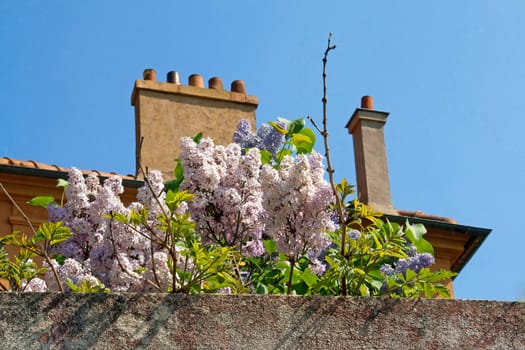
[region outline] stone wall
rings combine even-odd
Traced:
[[[34,294],[0,293],[0,342],[2,349],[45,349],[50,348],[73,349],[78,348],[109,349],[350,349],[525,349],[525,303],[426,299],[403,299],[324,297],[196,295],[142,294],[70,294],[50,293]]]

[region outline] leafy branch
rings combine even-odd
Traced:
[[[38,230],[35,229],[29,218],[6,189],[0,181],[0,187],[9,200],[22,216],[32,231],[33,237],[29,238],[23,233],[16,231],[11,234],[5,236],[0,239],[0,248],[4,245],[11,245],[19,248],[19,255],[15,258],[15,262],[10,262],[6,257],[4,261],[6,268],[4,271],[6,277],[16,284],[15,288],[21,288],[20,284],[22,280],[19,273],[25,269],[24,266],[29,265],[33,266],[34,273],[31,275],[24,274],[25,277],[35,278],[37,274],[44,273],[46,269],[41,269],[35,270],[36,266],[31,262],[31,257],[38,256],[44,259],[49,267],[52,271],[60,291],[63,293],[64,289],[49,252],[52,246],[71,238],[71,233],[69,229],[61,223],[56,223],[46,222],[39,226]]]

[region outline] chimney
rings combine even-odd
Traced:
[[[374,209],[386,214],[397,214],[392,205],[384,135],[383,129],[389,113],[373,110],[373,100],[371,96],[364,96],[361,100],[361,108],[357,108],[349,121],[345,126],[353,136],[353,140],[357,182],[357,188],[360,200]]]
[[[188,136],[193,136],[201,132],[206,136],[213,138],[217,144],[227,144],[232,142],[232,136],[240,119],[248,119],[255,128],[255,112],[258,105],[257,97],[247,95],[244,82],[239,80],[232,81],[231,92],[223,88],[221,77],[214,77],[209,80],[209,87],[205,88],[203,76],[196,74],[190,75],[188,79],[188,85],[181,85],[179,73],[172,71],[168,73],[167,82],[156,82],[156,73],[154,69],[149,69],[144,72],[144,80],[136,80],[131,97],[131,103],[135,108],[136,142],[136,173],[140,175],[140,165],[144,168],[161,170],[167,180],[173,178],[173,168],[181,150],[180,141],[181,137]]]

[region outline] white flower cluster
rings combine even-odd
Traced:
[[[324,171],[322,161],[322,156],[315,152],[309,155],[298,155],[295,159],[291,157],[286,157],[282,160],[279,171],[269,166],[264,166],[261,175],[261,184],[265,190],[263,196],[263,205],[265,209],[265,215],[266,233],[276,241],[278,246],[278,251],[286,255],[290,258],[296,260],[307,252],[313,262],[330,243],[329,237],[324,233],[335,229],[329,206],[333,199],[332,191],[329,184],[323,177]]]
[[[205,137],[198,144],[190,138],[183,138],[180,157],[184,170],[184,179],[180,188],[195,194],[194,200],[189,203],[189,210],[195,223],[197,232],[201,235],[203,244],[215,244],[238,247],[245,256],[259,256],[263,254],[262,235],[264,225],[261,220],[263,212],[262,201],[262,190],[259,178],[261,163],[259,150],[254,148],[243,154],[239,145],[235,143],[225,146],[215,145],[211,139]]]
[[[69,173],[68,186],[65,192],[66,202],[63,208],[52,204],[48,208],[51,221],[61,221],[72,230],[73,237],[55,247],[53,253],[61,255],[66,259],[62,265],[52,261],[64,286],[67,278],[76,284],[86,281],[95,286],[97,279],[113,291],[142,291],[148,288],[146,271],[151,271],[152,258],[151,251],[154,250],[155,270],[159,272],[159,282],[164,286],[171,284],[171,276],[168,272],[167,253],[158,247],[152,246],[150,228],[156,227],[157,214],[164,209],[164,186],[161,172],[153,171],[147,175],[147,184],[138,191],[138,201],[127,207],[122,203],[120,196],[123,192],[122,179],[117,176],[106,179],[101,187],[97,175],[91,173],[86,179],[78,169],[72,168]],[[109,218],[108,215],[117,213],[128,215],[132,209],[138,210],[145,207],[149,209],[148,227],[133,227]],[[58,290],[57,284],[50,269],[45,276],[46,290]],[[27,286],[33,290],[37,288],[42,289],[42,283],[38,280]],[[163,234],[162,230],[157,230],[159,235]]]

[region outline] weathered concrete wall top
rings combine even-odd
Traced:
[[[75,349],[260,349],[525,349],[525,303],[426,299],[422,300],[369,298],[258,296],[138,294],[66,294],[52,293],[32,294],[0,293],[0,348],[5,349],[45,349],[50,348]]]

